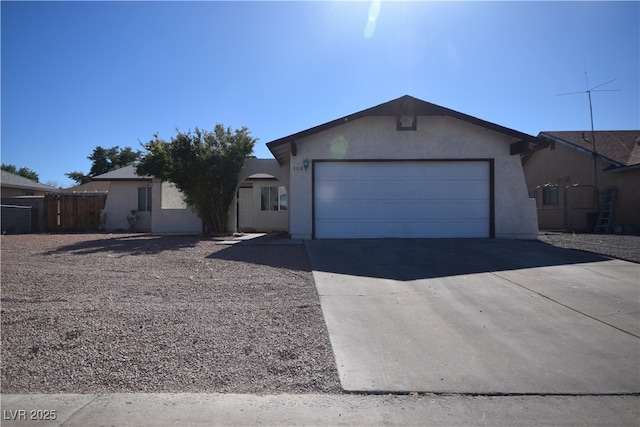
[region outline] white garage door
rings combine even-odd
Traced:
[[[392,237],[490,237],[490,165],[488,161],[425,161],[421,162],[316,162],[314,166],[314,234],[316,238],[369,238]]]

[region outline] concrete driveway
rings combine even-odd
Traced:
[[[557,248],[535,241],[472,239],[379,240],[313,240],[306,245],[343,387],[347,391],[378,392],[422,392],[488,394],[631,394],[640,392],[640,265],[581,252]]]

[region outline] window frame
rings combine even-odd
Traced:
[[[288,194],[284,186],[272,185],[260,186],[261,190],[260,197],[260,212],[275,212],[288,210]],[[283,203],[283,197],[284,196],[285,200]]]
[[[151,212],[152,208],[152,187],[146,186],[137,187],[137,208],[138,212]],[[141,209],[142,206],[145,209]]]

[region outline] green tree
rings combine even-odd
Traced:
[[[130,147],[126,147],[122,149],[118,146],[107,148],[97,146],[87,158],[92,161],[92,166],[88,174],[84,174],[83,172],[75,171],[64,174],[79,184],[83,184],[90,181],[91,178],[135,163],[143,154],[139,151],[135,151]]]
[[[73,172],[65,173],[65,177],[66,176],[74,181],[79,185],[84,184],[90,181],[91,181],[91,176],[87,175],[82,172],[78,171],[71,171]]]
[[[161,180],[174,183],[181,192],[186,203],[191,206],[202,220],[207,232],[218,233],[226,233],[229,214],[229,210],[235,196],[238,176],[248,156],[252,154],[257,139],[251,137],[246,127],[233,131],[217,123],[213,131],[206,131],[196,128],[194,132],[179,133],[168,142],[160,139],[157,134],[144,146],[146,153],[137,165],[136,171],[140,176],[150,175]]]
[[[6,164],[2,163],[0,167],[1,169],[21,176],[30,179],[34,181],[39,182],[39,177],[37,173],[30,169],[26,167],[17,168],[14,164]]]

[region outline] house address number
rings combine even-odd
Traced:
[[[311,162],[307,159],[305,159],[302,163],[302,165],[293,166],[293,171],[307,171],[309,167],[310,163]]]

